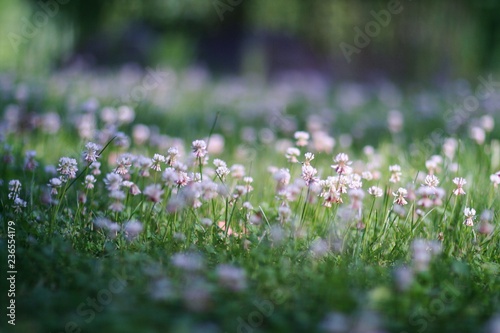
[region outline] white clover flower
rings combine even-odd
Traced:
[[[151,160],[151,169],[155,170],[156,171],[161,171],[161,163],[165,163],[166,159],[165,156],[164,156],[160,154],[154,154],[153,158]]]
[[[348,155],[344,153],[339,153],[334,159],[335,164],[331,166],[339,175],[348,174],[352,173],[352,169],[349,165],[353,164],[352,163],[349,159]]]
[[[179,155],[179,153],[178,148],[174,147],[170,147],[167,152],[166,161],[166,163],[170,166],[174,165],[175,161],[176,162]]]
[[[92,142],[88,142],[85,146],[85,149],[83,153],[84,160],[89,163],[91,163],[96,162],[99,157],[98,153],[101,148],[99,145]]]
[[[496,189],[500,183],[500,171],[499,171],[491,175],[490,176],[490,180],[493,184]]]
[[[125,154],[121,154],[116,160],[117,166],[114,172],[121,175],[125,175],[129,173],[129,170],[132,165],[133,161],[134,158],[132,154],[126,153]]]
[[[351,189],[358,189],[362,187],[362,178],[359,174],[355,173],[353,174],[351,174],[348,179],[348,187]]]
[[[371,186],[368,190],[368,193],[373,196],[376,197],[382,197],[383,195],[383,189],[379,187],[375,186]]]
[[[227,165],[226,162],[220,159],[217,158],[213,160],[213,162],[214,166],[218,168],[219,167],[226,167],[227,169]]]
[[[476,214],[476,210],[473,208],[465,207],[464,212],[465,217],[466,215],[466,219],[464,222],[465,225],[471,227],[474,225],[474,221]]]
[[[404,199],[407,197],[408,191],[404,188],[402,188],[400,187],[395,194],[394,192],[393,195],[394,196],[397,198],[394,201],[395,204],[402,206],[406,205],[408,202]]]
[[[12,200],[15,200],[18,196],[20,192],[22,185],[20,181],[16,179],[9,181],[9,191],[8,198]]]
[[[428,187],[433,188],[437,187],[439,184],[439,180],[436,176],[431,174],[432,175],[426,175],[424,182]]]
[[[62,182],[60,178],[55,177],[50,179],[48,185],[51,189],[51,194],[53,195],[57,195],[58,193],[58,188],[60,188],[62,184]]]
[[[89,189],[93,189],[94,188],[94,184],[96,181],[95,177],[92,175],[88,175],[85,177],[84,184],[85,188]]]
[[[222,165],[218,167],[217,167],[215,171],[218,177],[223,181],[224,181],[226,177],[230,172],[230,171],[226,166]]]
[[[309,165],[312,160],[314,160],[315,156],[313,153],[309,152],[308,152],[304,154],[305,159],[304,164]]]
[[[61,175],[61,180],[65,182],[69,179],[77,178],[76,177],[76,173],[78,170],[77,166],[77,162],[74,158],[64,157],[60,158],[59,163],[57,170]]]
[[[310,165],[308,165],[304,164],[302,167],[302,172],[301,176],[302,178],[305,182],[307,186],[308,186],[318,181],[318,178],[314,176],[317,174],[317,169],[316,169]]]
[[[454,191],[453,189],[453,194],[457,196],[460,195],[464,195],[467,193],[463,190],[463,186],[468,183],[467,182],[464,178],[459,177],[455,177],[453,180],[453,182],[457,187]]]
[[[206,156],[207,152],[207,145],[205,141],[203,140],[196,140],[192,142],[192,149],[193,153],[196,158],[201,158]]]

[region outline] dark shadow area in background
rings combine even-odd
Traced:
[[[62,30],[68,23],[73,26],[75,36],[72,51],[61,56],[56,67],[66,67],[82,61],[91,68],[117,68],[125,64],[134,63],[144,66],[153,66],[164,62],[168,65],[200,64],[216,74],[238,74],[255,71],[270,77],[285,71],[313,71],[335,80],[369,80],[383,78],[402,83],[432,79],[437,82],[444,82],[457,77],[474,78],[478,73],[498,68],[500,52],[500,2],[491,0],[473,1],[401,1],[402,13],[392,16],[389,25],[381,27],[379,33],[348,62],[339,45],[342,41],[354,45],[356,34],[353,27],[365,28],[367,23],[374,20],[373,12],[377,13],[386,8],[391,1],[371,1],[277,0],[272,3],[255,0],[205,0],[201,1],[193,0],[182,2],[153,0],[147,2],[129,1],[72,0],[60,8],[62,15],[57,18]],[[26,0],[36,7],[39,0]]]

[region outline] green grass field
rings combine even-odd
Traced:
[[[0,236],[2,309],[7,309],[0,322],[1,332],[500,332],[500,188],[500,140],[494,124],[498,119],[499,91],[479,101],[481,106],[470,112],[448,111],[474,94],[447,87],[425,91],[401,91],[394,86],[327,85],[318,80],[290,78],[271,85],[255,79],[215,80],[199,69],[182,72],[164,71],[158,83],[146,85],[148,73],[60,73],[49,78],[17,80],[4,74],[0,88],[1,124],[1,211]]]

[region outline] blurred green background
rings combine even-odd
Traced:
[[[335,79],[363,80],[381,76],[403,83],[432,80],[437,81],[459,78],[474,79],[481,73],[500,71],[500,2],[495,0],[400,1],[401,12],[392,16],[389,24],[381,29],[360,52],[352,55],[352,62],[347,62],[339,45],[343,42],[354,46],[355,26],[363,30],[367,23],[374,20],[372,13],[386,9],[391,1],[329,0],[134,0],[127,1],[115,0],[104,1],[96,0],[21,0],[17,1],[1,0],[0,5],[0,70],[22,74],[45,73],[60,68],[83,63],[94,68],[112,68],[131,63],[147,66],[167,65],[181,68],[194,64],[203,65],[217,73],[259,73],[269,76],[284,70],[300,70],[320,72]]]

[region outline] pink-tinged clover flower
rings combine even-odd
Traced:
[[[464,185],[468,183],[467,182],[464,178],[459,177],[455,177],[453,180],[453,182],[457,187],[454,191],[453,189],[453,194],[457,196],[460,195],[465,195],[466,193],[463,188]]]

